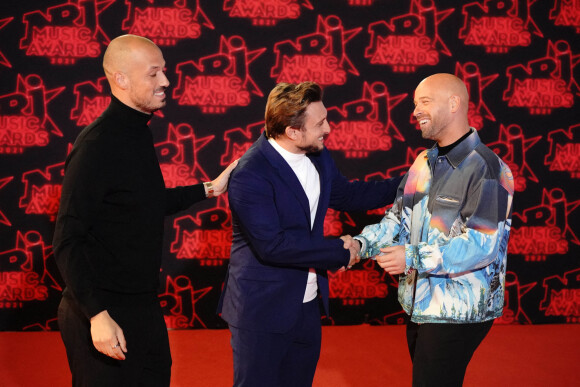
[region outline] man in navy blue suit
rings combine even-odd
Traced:
[[[328,283],[327,270],[350,267],[359,260],[351,238],[347,236],[335,239],[324,239],[323,234],[324,217],[329,207],[342,211],[359,211],[382,207],[394,201],[400,178],[376,182],[348,181],[338,170],[323,143],[330,132],[326,109],[322,101],[322,90],[315,82],[297,84],[279,83],[269,94],[265,116],[265,131],[240,160],[229,181],[229,201],[233,222],[233,241],[228,272],[218,311],[229,324],[234,365],[234,386],[268,387],[281,386],[311,386],[320,352],[321,340],[321,303],[328,315]]]

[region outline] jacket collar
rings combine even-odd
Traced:
[[[458,144],[450,151],[445,155],[452,167],[455,168],[481,143],[479,136],[476,129],[470,127],[471,134]],[[429,162],[433,166],[438,155],[438,149],[436,144],[428,151]]]
[[[307,196],[298,178],[290,166],[273,146],[269,143],[264,130],[256,144],[258,148],[265,156],[274,169],[276,169],[284,182],[297,198],[307,217],[309,226],[311,221],[310,216],[310,208]],[[320,169],[317,161],[310,158],[317,169],[320,177]],[[320,178],[321,182],[321,197],[323,188],[322,178]],[[317,213],[317,219],[314,221],[318,220],[318,210]],[[320,206],[320,199],[319,201],[319,208]]]

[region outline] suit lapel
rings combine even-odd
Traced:
[[[272,146],[268,141],[268,140],[263,133],[258,142],[258,146],[260,150],[276,171],[280,177],[280,178],[287,187],[295,196],[303,210],[308,220],[309,226],[311,222],[310,215],[310,208],[307,196],[302,186],[295,173],[284,159]]]
[[[328,206],[328,197],[330,189],[328,182],[326,181],[327,175],[321,161],[321,155],[307,155],[312,162],[318,172],[320,185],[320,194],[317,211],[316,210],[315,222],[312,228],[313,230],[317,228],[320,224],[318,223],[322,222],[323,224],[326,213],[326,210]]]

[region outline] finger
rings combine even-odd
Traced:
[[[398,274],[402,273],[402,271],[400,267],[397,265],[392,264],[388,265],[385,265],[384,270],[388,272],[390,274]]]
[[[127,352],[127,345],[126,340],[123,332],[120,328],[116,334],[120,348],[123,352]]]
[[[238,162],[239,159],[237,159],[233,161],[228,167],[229,170],[231,170],[237,166]]]
[[[107,355],[117,360],[124,360],[125,358],[125,356],[121,348],[120,343],[118,343],[116,344],[111,346],[111,350],[110,351]]]

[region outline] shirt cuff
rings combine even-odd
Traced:
[[[359,255],[361,259],[366,259],[370,257],[364,255],[366,251],[367,247],[367,243],[365,238],[357,236],[356,235],[353,239],[360,242],[361,246],[361,248],[359,254]]]

